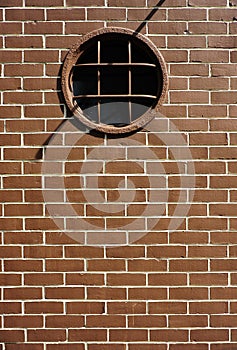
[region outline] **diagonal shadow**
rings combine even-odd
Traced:
[[[143,21],[135,31],[134,35],[136,35],[136,33],[139,33],[145,26],[148,20],[149,21],[159,9],[159,7],[163,5],[163,3],[167,0],[159,0],[157,4],[155,5],[153,9]]]

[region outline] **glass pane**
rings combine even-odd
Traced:
[[[101,90],[101,94],[120,94],[118,95],[124,94],[128,94],[128,68],[124,67],[114,66],[108,66],[104,67],[101,67],[100,82]]]
[[[74,96],[83,95],[96,95],[97,93],[98,78],[97,67],[74,67],[73,76],[73,92]]]
[[[129,59],[128,56],[128,43],[127,41],[115,40],[109,40],[107,41],[101,41],[101,53],[100,60],[101,58],[101,63],[116,63],[114,62],[121,63],[127,63]]]
[[[131,71],[132,73],[132,94],[137,94],[152,95],[156,96],[157,94],[157,86],[156,71],[153,67],[149,67],[141,66],[139,67],[132,67]]]
[[[96,98],[83,98],[79,99],[76,99],[76,101],[79,106],[83,111],[84,113],[88,118],[90,120],[97,123],[98,121],[98,99]]]
[[[151,107],[154,100],[150,99],[140,98],[132,98],[131,103],[131,116],[132,122],[141,116]]]
[[[122,99],[115,101],[115,99],[103,99],[101,102],[101,122],[105,124],[111,125],[120,126],[126,125],[130,123],[129,116],[129,104],[127,100],[126,99]]]

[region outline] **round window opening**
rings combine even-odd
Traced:
[[[117,28],[104,28],[85,35],[68,53],[64,62],[62,74],[62,89],[66,103],[74,116],[78,117],[80,121],[89,127],[107,133],[122,133],[134,131],[148,123],[154,116],[154,111],[164,102],[168,86],[168,78],[164,59],[154,44],[147,38],[140,34],[127,29]]]

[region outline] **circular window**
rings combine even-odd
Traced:
[[[123,133],[133,131],[143,126],[153,118],[153,111],[164,102],[168,83],[168,78],[165,64],[162,56],[154,44],[144,36],[127,29],[117,28],[104,28],[85,35],[68,53],[64,62],[62,74],[62,89],[66,103],[73,114],[89,127],[107,133]]]

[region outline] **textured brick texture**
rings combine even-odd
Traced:
[[[0,280],[1,297],[0,308],[0,350],[7,350],[167,350],[237,350],[237,127],[237,0],[167,0],[158,8],[156,0],[0,0],[0,86],[0,140],[1,150],[0,173],[0,229],[1,233],[0,260],[1,267]],[[64,182],[68,198],[79,216],[88,218],[83,229],[87,230],[93,223],[100,229],[106,227],[108,232],[118,230],[126,224],[142,233],[141,237],[125,247],[109,247],[84,245],[63,232],[51,217],[42,194],[42,158],[48,142],[65,120],[67,113],[60,87],[60,77],[63,60],[67,51],[82,34],[107,26],[119,26],[135,30],[139,28],[160,50],[166,60],[169,77],[169,89],[166,101],[160,112],[169,119],[160,122],[156,137],[143,130],[119,139],[122,145],[131,140],[142,143],[151,148],[164,169],[164,174],[157,178],[155,185],[163,199],[165,188],[169,186],[169,197],[161,204],[162,219],[149,231],[146,224],[155,219],[157,205],[150,203],[148,222],[142,214],[147,203],[149,182],[143,168],[156,175],[156,162],[139,158],[135,168],[131,162],[139,152],[136,147],[129,148],[129,162],[124,149],[115,150],[116,138],[93,134],[84,136],[71,151],[65,166]],[[159,137],[159,132],[167,133],[167,120],[177,127],[191,152],[196,174],[196,189],[188,211],[174,231],[168,229],[181,195],[179,169],[169,148]],[[100,194],[113,202],[119,197],[118,186],[127,180],[135,182],[136,192],[132,205],[114,202],[110,212],[103,216],[103,206],[97,208],[86,201],[80,183],[84,181],[93,189],[97,184],[92,168],[105,164],[100,152],[102,145],[107,150],[106,157],[115,161],[107,162],[98,184]],[[81,174],[82,163],[93,149],[99,149],[94,161],[86,164],[91,173],[87,177]],[[60,171],[62,165],[59,159],[55,164],[55,172]],[[187,167],[185,160],[179,166]],[[153,16],[146,20],[153,10]]]

